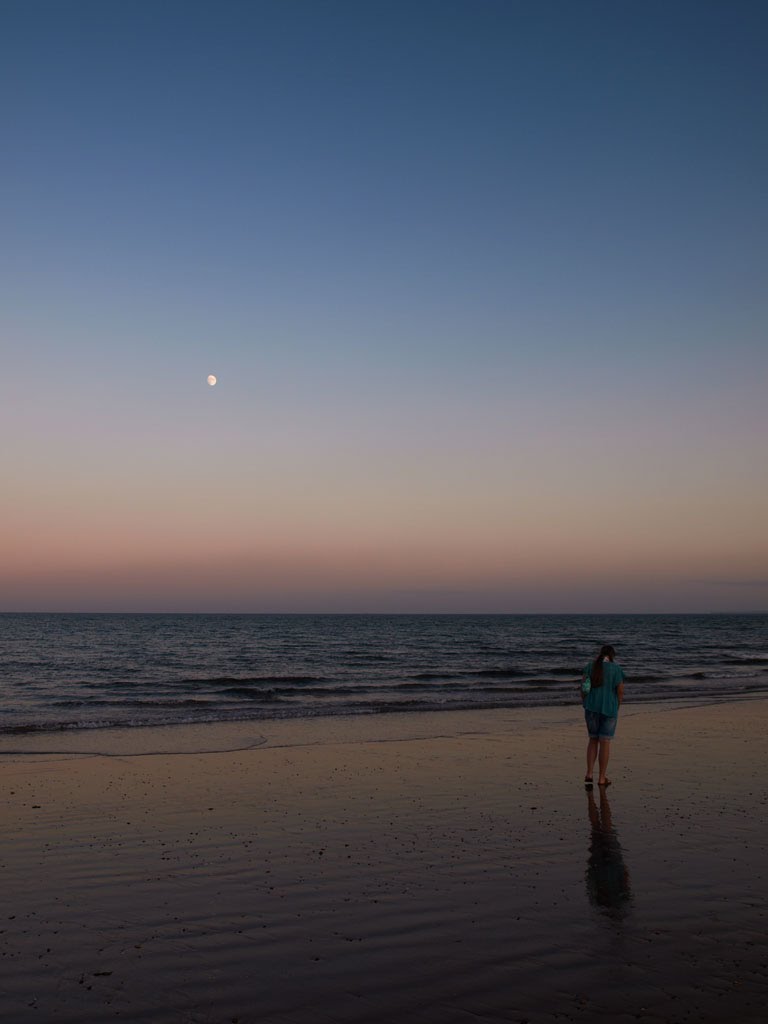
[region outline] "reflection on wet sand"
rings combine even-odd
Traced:
[[[628,912],[632,898],[629,873],[624,860],[622,848],[612,821],[611,810],[605,787],[599,787],[599,807],[592,790],[587,791],[589,820],[591,827],[588,862],[585,878],[589,900],[596,909],[614,919],[622,919]]]

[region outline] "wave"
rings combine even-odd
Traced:
[[[510,667],[508,668],[500,667],[498,668],[484,669],[476,671],[472,674],[481,678],[511,678],[529,675],[530,673],[522,670]]]
[[[73,708],[108,707],[116,708],[123,707],[161,707],[165,708],[194,706],[199,707],[210,707],[212,702],[208,699],[194,698],[190,697],[182,699],[169,698],[165,699],[147,698],[126,698],[110,700],[96,698],[83,701],[73,699],[69,700],[62,700],[50,702],[50,707]]]
[[[450,710],[485,710],[542,707],[571,707],[578,712],[578,702],[569,688],[553,695],[551,686],[544,685],[520,690],[515,688],[479,690],[489,695],[479,699],[468,694],[444,694],[442,699],[397,698],[390,700],[350,701],[337,705],[316,705],[284,703],[249,709],[237,708],[233,710],[207,707],[196,714],[153,715],[149,717],[103,717],[29,721],[0,726],[0,734],[6,736],[117,728],[144,728],[211,723],[349,716],[367,714],[438,712]],[[738,686],[714,687],[693,692],[686,686],[671,686],[664,691],[664,700],[691,701],[728,701],[768,695],[768,685],[760,683]],[[659,702],[659,692],[633,692],[632,704]],[[498,693],[514,693],[514,699],[494,699]]]
[[[444,672],[432,671],[416,673],[409,678],[421,681],[435,681],[452,679],[497,678],[520,678],[530,675],[530,671],[511,667],[500,667],[487,669],[475,668],[477,669],[468,668],[462,672]],[[567,670],[568,674],[572,675],[575,680],[579,676],[579,671]],[[550,670],[555,674],[564,674],[566,670]]]
[[[471,672],[463,672],[459,673],[430,671],[417,673],[408,678],[420,681],[435,681],[447,679],[464,679],[469,678],[474,674]]]
[[[454,690],[459,691],[463,691],[468,689],[467,683],[449,682],[445,682],[439,685],[431,684],[428,682],[401,682],[399,683],[394,683],[389,687],[393,689],[407,691],[437,692]],[[451,677],[435,676],[436,680]],[[464,678],[462,677],[452,677],[455,678]]]
[[[256,685],[288,683],[318,683],[330,681],[327,677],[312,675],[289,675],[264,675],[240,677],[230,676],[204,676],[193,678],[184,678],[170,681],[170,685],[197,685],[206,684],[214,686],[230,686],[235,685],[242,686],[251,684]]]

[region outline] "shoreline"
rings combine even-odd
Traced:
[[[2,755],[3,865],[6,882],[0,926],[0,1018],[18,1023],[95,1024],[110,1020],[260,1024],[325,1024],[329,1022],[441,1024],[530,1020],[550,1024],[558,1019],[663,1022],[762,1020],[768,989],[765,842],[767,699],[711,706],[626,705],[619,723],[606,791],[586,794],[581,783],[586,736],[580,707],[311,719],[192,729],[183,750],[165,728],[152,737],[156,749]]]
[[[441,707],[401,710],[300,714],[265,718],[209,719],[193,722],[122,724],[23,729],[0,733],[0,765],[4,757],[50,754],[72,755],[137,756],[156,754],[232,752],[264,744],[268,737],[311,731],[314,724],[318,734],[334,735],[346,730],[360,739],[373,738],[378,732],[400,736],[400,730],[428,739],[437,728],[424,730],[423,723],[436,719],[448,723],[474,720],[493,721],[511,729],[517,719],[522,723],[532,719],[566,717],[570,722],[573,710],[581,712],[574,682],[574,700],[570,703],[546,704],[491,705],[480,707]],[[662,699],[627,699],[621,712],[621,722],[636,715],[656,712],[768,702],[768,691],[738,692],[727,697],[698,694],[687,698],[678,696]],[[395,730],[375,724],[393,719]],[[222,746],[210,745],[212,736],[221,737]],[[194,746],[195,739],[203,744],[198,748]]]
[[[146,743],[138,740],[141,735],[160,735],[164,737],[163,750],[167,745],[167,739],[174,735],[181,737],[179,752],[195,753],[185,741],[186,733],[202,735],[206,730],[214,730],[218,733],[248,733],[263,727],[268,731],[317,722],[322,730],[325,722],[352,722],[384,720],[391,717],[398,721],[447,716],[494,716],[506,720],[506,716],[544,715],[569,712],[574,708],[580,711],[577,684],[573,682],[574,698],[571,702],[547,703],[517,703],[513,705],[487,703],[483,706],[412,708],[405,712],[396,708],[336,713],[332,711],[283,715],[264,718],[216,718],[191,721],[156,723],[119,723],[29,728],[22,726],[0,732],[0,756],[51,753],[79,753],[76,749],[81,738],[84,753],[102,752],[109,756],[110,740],[93,743],[93,737],[117,737],[117,749],[126,751],[129,744],[126,737],[137,736],[136,754],[147,753]],[[677,694],[666,699],[650,696],[637,699],[634,695],[625,702],[623,717],[654,711],[703,708],[757,701],[768,701],[768,690],[755,688],[725,695],[721,692],[710,695],[699,693],[687,697]],[[58,752],[51,748],[59,741],[62,749]],[[368,735],[371,730],[363,726],[360,733]],[[226,745],[226,750],[238,750],[237,746]]]

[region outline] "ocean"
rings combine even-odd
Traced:
[[[768,693],[768,615],[341,615],[1,614],[0,623],[0,734],[298,717],[568,704],[577,701],[577,684],[583,667],[603,643],[612,643],[627,676],[626,701],[730,700]]]

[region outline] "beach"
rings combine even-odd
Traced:
[[[2,737],[0,748],[3,894],[0,918],[0,1020],[6,1023],[110,1021],[290,1024],[358,1022],[741,1021],[763,1021],[768,990],[765,737],[768,732],[768,700],[748,699],[727,703],[626,705],[620,717],[606,790],[583,788],[585,733],[580,706],[357,716]]]

